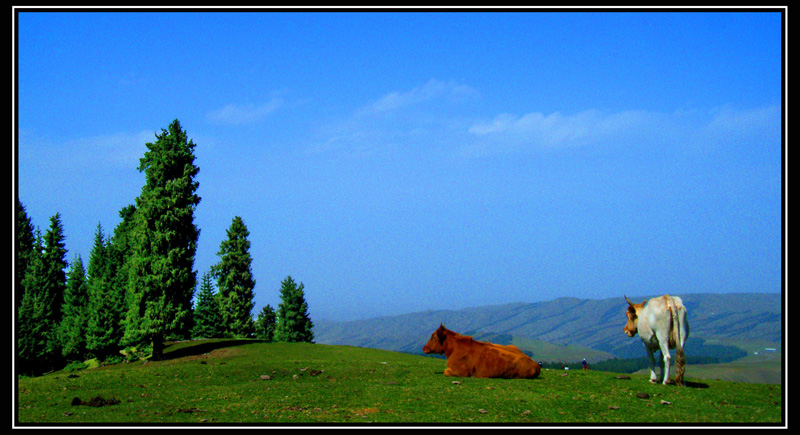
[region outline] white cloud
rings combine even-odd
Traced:
[[[436,79],[432,79],[423,85],[418,86],[406,92],[392,92],[385,95],[376,101],[367,105],[358,112],[360,114],[371,114],[387,112],[415,105],[432,100],[442,99],[452,103],[461,101],[477,95],[477,91],[469,86],[452,81],[445,82]]]
[[[118,84],[123,87],[131,87],[145,85],[148,83],[148,80],[140,75],[137,71],[130,71],[123,74],[118,80]]]
[[[484,140],[482,145],[486,147],[489,140],[494,146],[509,147],[526,147],[555,148],[581,146],[623,136],[634,131],[651,131],[660,116],[656,113],[640,111],[630,111],[608,114],[592,109],[566,116],[559,111],[546,116],[540,112],[527,113],[521,117],[507,113],[496,116],[492,121],[479,122],[469,127],[468,132],[477,137]]]
[[[229,104],[208,114],[207,119],[211,122],[219,124],[232,125],[239,125],[253,123],[263,119],[283,106],[283,101],[279,98],[274,98],[269,101],[259,105],[246,105],[242,106],[233,104]]]
[[[354,112],[337,121],[319,126],[319,139],[305,150],[312,154],[335,152],[353,157],[371,156],[392,150],[396,150],[436,138],[435,142],[440,144],[442,135],[451,137],[454,132],[462,133],[466,127],[459,116],[453,114],[464,108],[462,103],[479,96],[474,88],[452,80],[447,82],[436,79],[432,79],[405,92],[389,92],[378,99],[362,106]]]
[[[599,145],[624,141],[631,143],[655,140],[675,143],[689,141],[699,146],[705,143],[720,143],[734,138],[767,133],[780,126],[780,108],[775,106],[745,110],[735,110],[729,107],[718,108],[705,112],[697,110],[668,113],[649,111],[627,111],[608,113],[593,109],[567,115],[557,112],[548,115],[538,112],[529,113],[522,116],[506,113],[498,115],[491,120],[474,123],[468,130],[474,142],[465,150],[467,154],[477,155],[496,152],[521,151],[525,150]]]
[[[77,168],[105,168],[109,169],[130,168],[134,169],[138,167],[140,159],[146,150],[145,143],[154,142],[156,131],[143,130],[137,133],[117,133],[70,140],[60,143],[53,143],[45,140],[37,145],[31,144],[36,150],[37,146],[41,153],[37,160],[54,165],[71,165]]]
[[[730,135],[746,135],[761,134],[766,126],[771,125],[779,127],[776,123],[780,118],[780,107],[776,106],[771,106],[759,108],[742,110],[737,110],[729,106],[725,106],[712,111],[713,118],[706,127],[706,133],[712,135],[719,135],[724,137]]]
[[[20,197],[40,204],[48,204],[57,210],[70,210],[70,203],[90,202],[100,207],[111,205],[118,207],[118,201],[130,201],[141,186],[142,179],[137,170],[140,160],[146,150],[145,143],[155,141],[154,131],[143,131],[136,133],[121,133],[95,136],[64,141],[40,136],[33,131],[20,135],[18,157]],[[86,210],[73,210],[73,213],[82,213]],[[116,212],[112,211],[110,216],[116,216]]]
[[[587,110],[573,115],[566,115],[556,112],[546,116],[539,112],[529,113],[521,117],[506,113],[496,116],[491,122],[480,122],[473,125],[469,128],[468,132],[478,136],[503,135],[510,139],[514,139],[551,147],[578,145],[591,140],[622,133],[631,128],[636,127],[640,128],[655,120],[656,114],[640,111],[628,111],[607,115],[597,110]]]

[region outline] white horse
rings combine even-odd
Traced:
[[[684,352],[684,345],[689,333],[689,326],[687,318],[687,311],[680,298],[664,295],[639,304],[634,304],[625,296],[629,306],[626,313],[628,319],[623,331],[631,338],[638,333],[643,342],[649,358],[651,373],[651,383],[658,383],[658,378],[655,372],[655,364],[654,351],[660,350],[662,355],[660,366],[663,379],[662,383],[666,384],[669,378],[670,353],[668,349],[676,349],[675,361],[676,371],[676,383],[681,386],[685,386],[684,378],[686,362]]]

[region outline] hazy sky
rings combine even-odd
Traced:
[[[69,261],[79,254],[87,265],[97,223],[110,235],[120,220],[118,212],[139,194],[145,177],[135,169],[154,136],[177,118],[196,146],[200,202],[195,217],[201,232],[195,266],[199,277],[220,259],[216,254],[234,217],[240,215],[249,229],[256,287],[254,317],[266,303],[278,307],[280,282],[288,275],[304,285],[312,319],[346,319],[515,302],[533,302],[565,296],[597,298],[664,293],[781,292],[782,16],[779,12],[474,12],[218,12],[38,12],[18,12],[18,105],[17,192],[34,224],[45,231],[53,214],[61,213]]]

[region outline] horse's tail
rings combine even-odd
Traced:
[[[672,322],[673,327],[672,332],[676,350],[675,357],[676,377],[675,381],[677,385],[685,386],[684,377],[686,366],[686,360],[684,350],[684,343],[688,334],[688,323],[686,319],[686,310],[680,299],[674,297],[670,311],[673,317]]]

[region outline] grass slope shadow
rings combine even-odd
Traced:
[[[195,340],[188,342],[179,342],[167,343],[163,356],[161,360],[166,361],[186,357],[202,355],[218,349],[258,343],[264,343],[267,341],[261,340],[225,339],[220,340]],[[185,343],[188,345],[183,345]]]

